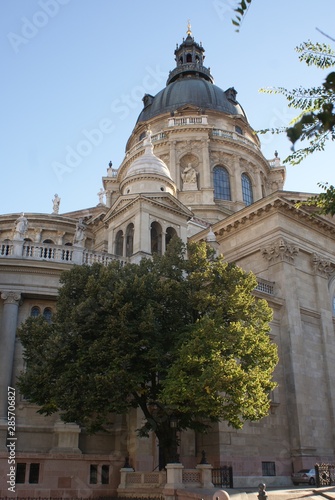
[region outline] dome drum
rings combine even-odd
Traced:
[[[169,193],[175,197],[176,191],[176,187],[173,181],[161,176],[153,174],[140,174],[135,176],[129,177],[127,175],[120,185],[120,188],[122,195],[126,195],[146,193],[156,193],[160,192],[164,193]]]

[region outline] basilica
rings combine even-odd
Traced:
[[[206,241],[228,260],[255,274],[258,282],[254,294],[267,300],[273,311],[271,338],[278,345],[279,361],[274,377],[278,385],[271,395],[270,414],[259,422],[246,423],[242,430],[234,430],[221,421],[203,436],[188,430],[180,435],[180,461],[186,469],[196,468],[203,450],[212,467],[231,466],[235,486],[257,486],[261,480],[268,485],[291,485],[291,472],[312,467],[317,463],[334,462],[335,448],[335,331],[335,225],[332,218],[318,215],[305,205],[296,205],[307,198],[308,194],[284,191],[285,172],[277,153],[269,161],[263,156],[258,139],[232,86],[224,90],[215,85],[211,72],[205,65],[205,49],[194,38],[189,27],[184,40],[175,48],[175,66],[167,76],[166,86],[155,95],[143,95],[143,108],[129,137],[122,163],[116,168],[110,163],[104,176],[97,206],[82,208],[70,213],[60,213],[59,196],[55,195],[52,213],[0,214],[0,462],[3,473],[0,482],[0,496],[7,496],[12,470],[17,496],[59,497],[106,496],[116,492],[126,457],[134,471],[155,471],[158,465],[158,448],[154,438],[139,438],[136,433],[142,418],[139,411],[116,417],[111,434],[89,435],[76,424],[64,424],[58,416],[44,417],[16,390],[16,377],[24,368],[22,347],[16,336],[16,327],[30,316],[42,315],[50,322],[55,311],[60,274],[75,265],[107,264],[115,259],[135,263],[154,253],[163,254],[174,234],[183,240]],[[9,432],[8,408],[15,409],[15,438]],[[15,474],[9,462],[15,461]]]

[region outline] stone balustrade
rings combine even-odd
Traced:
[[[270,295],[274,295],[274,290],[275,282],[270,281],[259,277],[257,277],[257,285],[255,289],[256,290]]]
[[[212,465],[208,464],[198,464],[195,469],[184,469],[183,465],[179,463],[166,464],[166,471],[148,472],[136,472],[131,468],[122,468],[120,471],[120,484],[118,490],[123,496],[126,491],[153,490],[167,490],[185,488],[212,488],[213,484],[211,478]]]
[[[212,131],[212,137],[215,138],[217,137],[226,138],[243,143],[253,148],[254,149],[259,150],[259,148],[255,143],[243,136],[235,132],[227,130],[214,128]]]
[[[168,122],[168,126],[171,127],[187,125],[197,125],[201,124],[204,125],[208,125],[207,115],[202,115],[200,116],[195,116],[197,117],[192,116],[174,117],[169,118]]]
[[[119,260],[123,263],[127,262],[124,258],[103,252],[98,252],[90,251],[84,248],[75,246],[59,245],[44,243],[39,243],[15,241],[4,241],[0,243],[0,258],[9,258],[45,261],[68,264],[84,264],[91,265],[94,263],[100,263],[106,265],[115,260]]]

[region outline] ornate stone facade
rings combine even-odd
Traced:
[[[271,396],[271,414],[259,423],[249,423],[240,431],[230,429],[223,423],[214,426],[208,435],[200,436],[188,431],[181,435],[180,455],[184,467],[195,467],[203,449],[212,466],[232,465],[235,486],[257,486],[261,480],[269,484],[290,484],[291,469],[313,466],[316,461],[334,461],[335,378],[332,368],[335,362],[334,319],[335,275],[334,270],[335,226],[332,219],[311,215],[304,207],[297,208],[295,202],[305,199],[306,195],[282,191],[286,173],[277,155],[268,162],[261,153],[259,141],[236,98],[236,91],[232,87],[225,91],[214,85],[209,69],[203,66],[203,49],[188,32],[187,37],[176,49],[176,67],[169,75],[166,87],[155,96],[145,96],[143,109],[127,143],[125,157],[118,169],[108,166],[97,206],[65,214],[59,214],[58,194],[51,214],[14,214],[0,216],[0,322],[0,409],[0,458],[2,470],[7,468],[7,392],[24,366],[21,347],[16,335],[16,327],[30,315],[44,314],[49,321],[55,311],[60,273],[75,264],[108,263],[116,258],[124,262],[138,262],[142,257],[164,252],[172,236],[176,234],[182,239],[206,240],[227,259],[256,274],[259,282],[254,294],[268,300],[273,310],[271,336],[278,345],[280,361],[275,374],[278,387]],[[135,436],[142,415],[135,412],[123,417],[116,417],[111,435],[90,436],[75,425],[64,425],[55,417],[44,418],[16,392],[17,443],[16,458],[20,471],[17,489],[19,496],[106,496],[115,491],[120,481],[119,471],[128,455],[135,470],[152,471],[158,464],[157,448],[151,439],[142,440]],[[7,496],[7,483],[3,477],[0,487],[3,496]]]

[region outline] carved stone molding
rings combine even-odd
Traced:
[[[295,257],[299,252],[299,248],[294,245],[289,243],[282,238],[278,240],[263,248],[261,252],[264,258],[273,263],[283,261],[290,263],[294,263]]]
[[[21,293],[12,291],[7,291],[9,292],[2,292],[1,295],[1,299],[3,299],[5,304],[15,304],[19,305],[19,303],[21,299]]]
[[[182,142],[177,149],[178,150],[179,158],[183,156],[188,153],[190,154],[195,153],[195,155],[200,156],[201,152],[201,143],[198,141],[192,140],[188,140]]]
[[[214,165],[218,164],[222,164],[229,167],[232,167],[234,162],[233,155],[218,151],[212,151],[210,154],[211,163]]]
[[[180,165],[183,169],[187,167],[190,163],[193,168],[199,166],[199,160],[196,156],[191,153],[187,153],[187,154],[181,157],[180,160]]]
[[[334,266],[330,261],[315,253],[313,253],[311,257],[312,266],[315,274],[317,274],[323,277],[328,278],[334,271]]]
[[[256,174],[258,170],[258,169],[255,164],[254,164],[247,160],[243,158],[240,158],[239,161],[241,172],[242,170],[250,174]]]

